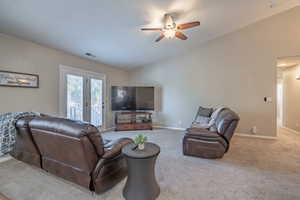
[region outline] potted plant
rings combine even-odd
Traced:
[[[147,137],[142,135],[139,135],[135,137],[134,142],[137,146],[139,150],[144,150],[144,144],[147,140]]]

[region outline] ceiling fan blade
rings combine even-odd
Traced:
[[[162,28],[141,28],[142,31],[162,31]]]
[[[195,27],[200,25],[200,22],[198,21],[194,21],[196,22],[191,22],[178,25],[177,29],[181,30]]]
[[[165,35],[161,33],[159,37],[154,41],[157,42],[158,42],[165,37]]]
[[[177,31],[175,34],[176,37],[182,40],[186,40],[188,37],[182,33]]]

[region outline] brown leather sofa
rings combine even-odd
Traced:
[[[48,172],[89,189],[97,193],[101,193],[109,189],[119,182],[127,176],[127,166],[121,151],[122,147],[133,141],[128,138],[122,138],[115,141],[111,141],[103,140],[100,133],[97,128],[87,123],[60,118],[48,117],[26,117],[18,120],[16,124],[17,130],[17,136],[15,148],[11,155],[19,160],[35,166],[39,167]]]
[[[222,158],[229,149],[231,139],[237,126],[239,121],[239,117],[236,113],[229,109],[225,107],[218,115],[215,122],[215,129],[217,130],[212,130],[200,128],[191,128],[187,129],[183,141],[183,154],[186,155],[213,159],[218,158]]]

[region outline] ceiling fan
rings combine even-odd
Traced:
[[[165,24],[163,28],[143,28],[140,30],[145,31],[160,31],[161,33],[159,37],[155,40],[155,42],[159,42],[162,39],[166,37],[167,38],[171,38],[176,37],[182,40],[186,40],[188,37],[181,32],[179,31],[182,30],[192,28],[200,25],[200,22],[198,21],[191,22],[178,25],[177,26],[170,14],[165,14]]]

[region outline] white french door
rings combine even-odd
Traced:
[[[70,119],[77,120],[86,121],[98,127],[104,128],[105,126],[104,108],[105,92],[105,75],[101,74],[64,66],[60,66],[60,114]]]

